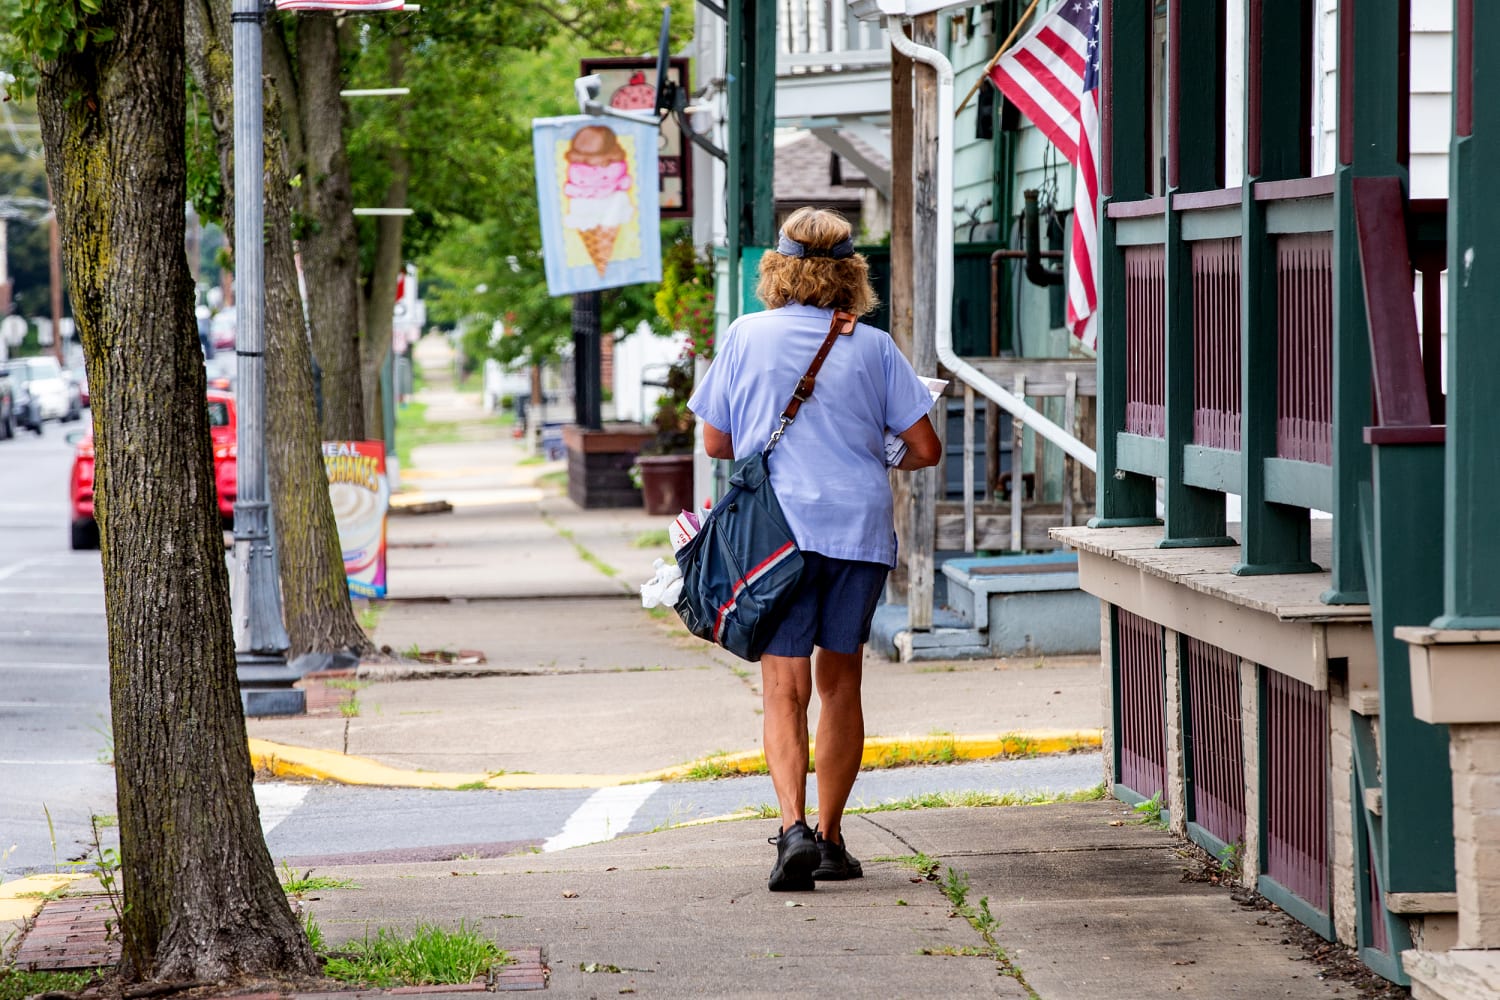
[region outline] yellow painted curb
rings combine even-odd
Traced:
[[[671,782],[702,776],[765,773],[764,753],[756,751],[717,755],[687,764],[635,774],[503,774],[419,771],[394,767],[365,758],[323,750],[296,747],[252,738],[248,742],[253,765],[277,777],[318,780],[353,785],[455,790],[477,788],[502,790],[551,789],[593,789],[654,781]],[[861,764],[866,768],[985,759],[999,756],[1038,755],[1101,747],[1102,732],[1041,730],[977,736],[938,735],[918,737],[876,737],[867,739]]]
[[[0,922],[28,920],[38,912],[45,901],[42,897],[75,882],[93,876],[78,874],[51,874],[27,876],[0,884]]]

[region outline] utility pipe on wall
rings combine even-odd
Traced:
[[[885,25],[893,47],[903,55],[930,67],[936,72],[938,87],[938,147],[936,189],[938,228],[938,244],[935,250],[937,271],[936,275],[935,342],[939,361],[955,375],[998,404],[1013,416],[1092,471],[1096,471],[1096,452],[957,355],[953,347],[952,312],[954,240],[952,230],[953,198],[953,129],[954,73],[950,61],[940,51],[917,44],[908,38],[894,18],[887,16]]]

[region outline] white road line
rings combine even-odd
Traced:
[[[62,766],[73,767],[85,765],[94,765],[105,766],[96,758],[94,759],[59,760],[22,760],[0,759],[0,766]]]
[[[542,845],[544,853],[612,839],[627,829],[634,815],[656,790],[661,787],[660,781],[640,784],[603,788],[597,791],[571,815],[560,832]]]
[[[30,567],[43,564],[46,560],[39,558],[33,558],[14,563],[0,568],[0,580],[6,579]]]
[[[254,792],[259,809],[263,835],[267,834],[292,814],[300,805],[312,786],[287,783],[255,783]]]

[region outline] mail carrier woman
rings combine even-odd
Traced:
[[[772,484],[806,563],[797,597],[762,659],[765,751],[783,819],[769,885],[772,891],[812,890],[815,881],[860,878],[861,864],[846,851],[840,822],[860,765],[864,739],[861,688],[863,647],[896,550],[886,440],[892,434],[906,445],[895,467],[911,471],[938,463],[941,448],[929,416],[932,395],[886,332],[859,323],[851,336],[838,336],[816,378],[815,388],[769,460]],[[731,325],[689,406],[702,421],[708,455],[741,460],[763,450],[793,389],[828,334],[835,309],[862,316],[875,306],[866,260],[854,252],[849,223],[836,212],[802,208],[787,219],[774,250],[763,256],[757,292],[768,309],[742,317]],[[820,707],[816,734],[817,830],[806,824],[806,785],[809,749],[808,709],[815,683]]]

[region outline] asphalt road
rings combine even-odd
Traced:
[[[72,451],[63,435],[82,424],[49,425],[41,438],[28,433],[0,443],[0,879],[57,869],[88,852],[92,815],[114,818],[114,772],[107,762],[110,751],[106,626],[99,554],[69,550],[66,487]],[[751,777],[705,782],[637,785],[593,791],[441,792],[276,783],[255,786],[272,856],[299,864],[358,859],[391,862],[494,856],[528,849],[554,850],[775,802],[769,778]],[[870,772],[860,776],[852,804],[872,804],[940,790],[1069,791],[1097,785],[1101,772],[1097,753],[1070,756]],[[102,834],[108,847],[117,831],[107,825]]]
[[[67,484],[72,452],[63,435],[88,424],[48,424],[41,438],[26,431],[0,443],[0,872],[46,868],[78,855],[89,836],[91,814],[114,814],[113,771],[104,762],[110,753],[107,656],[102,579],[98,553],[69,550]]]

